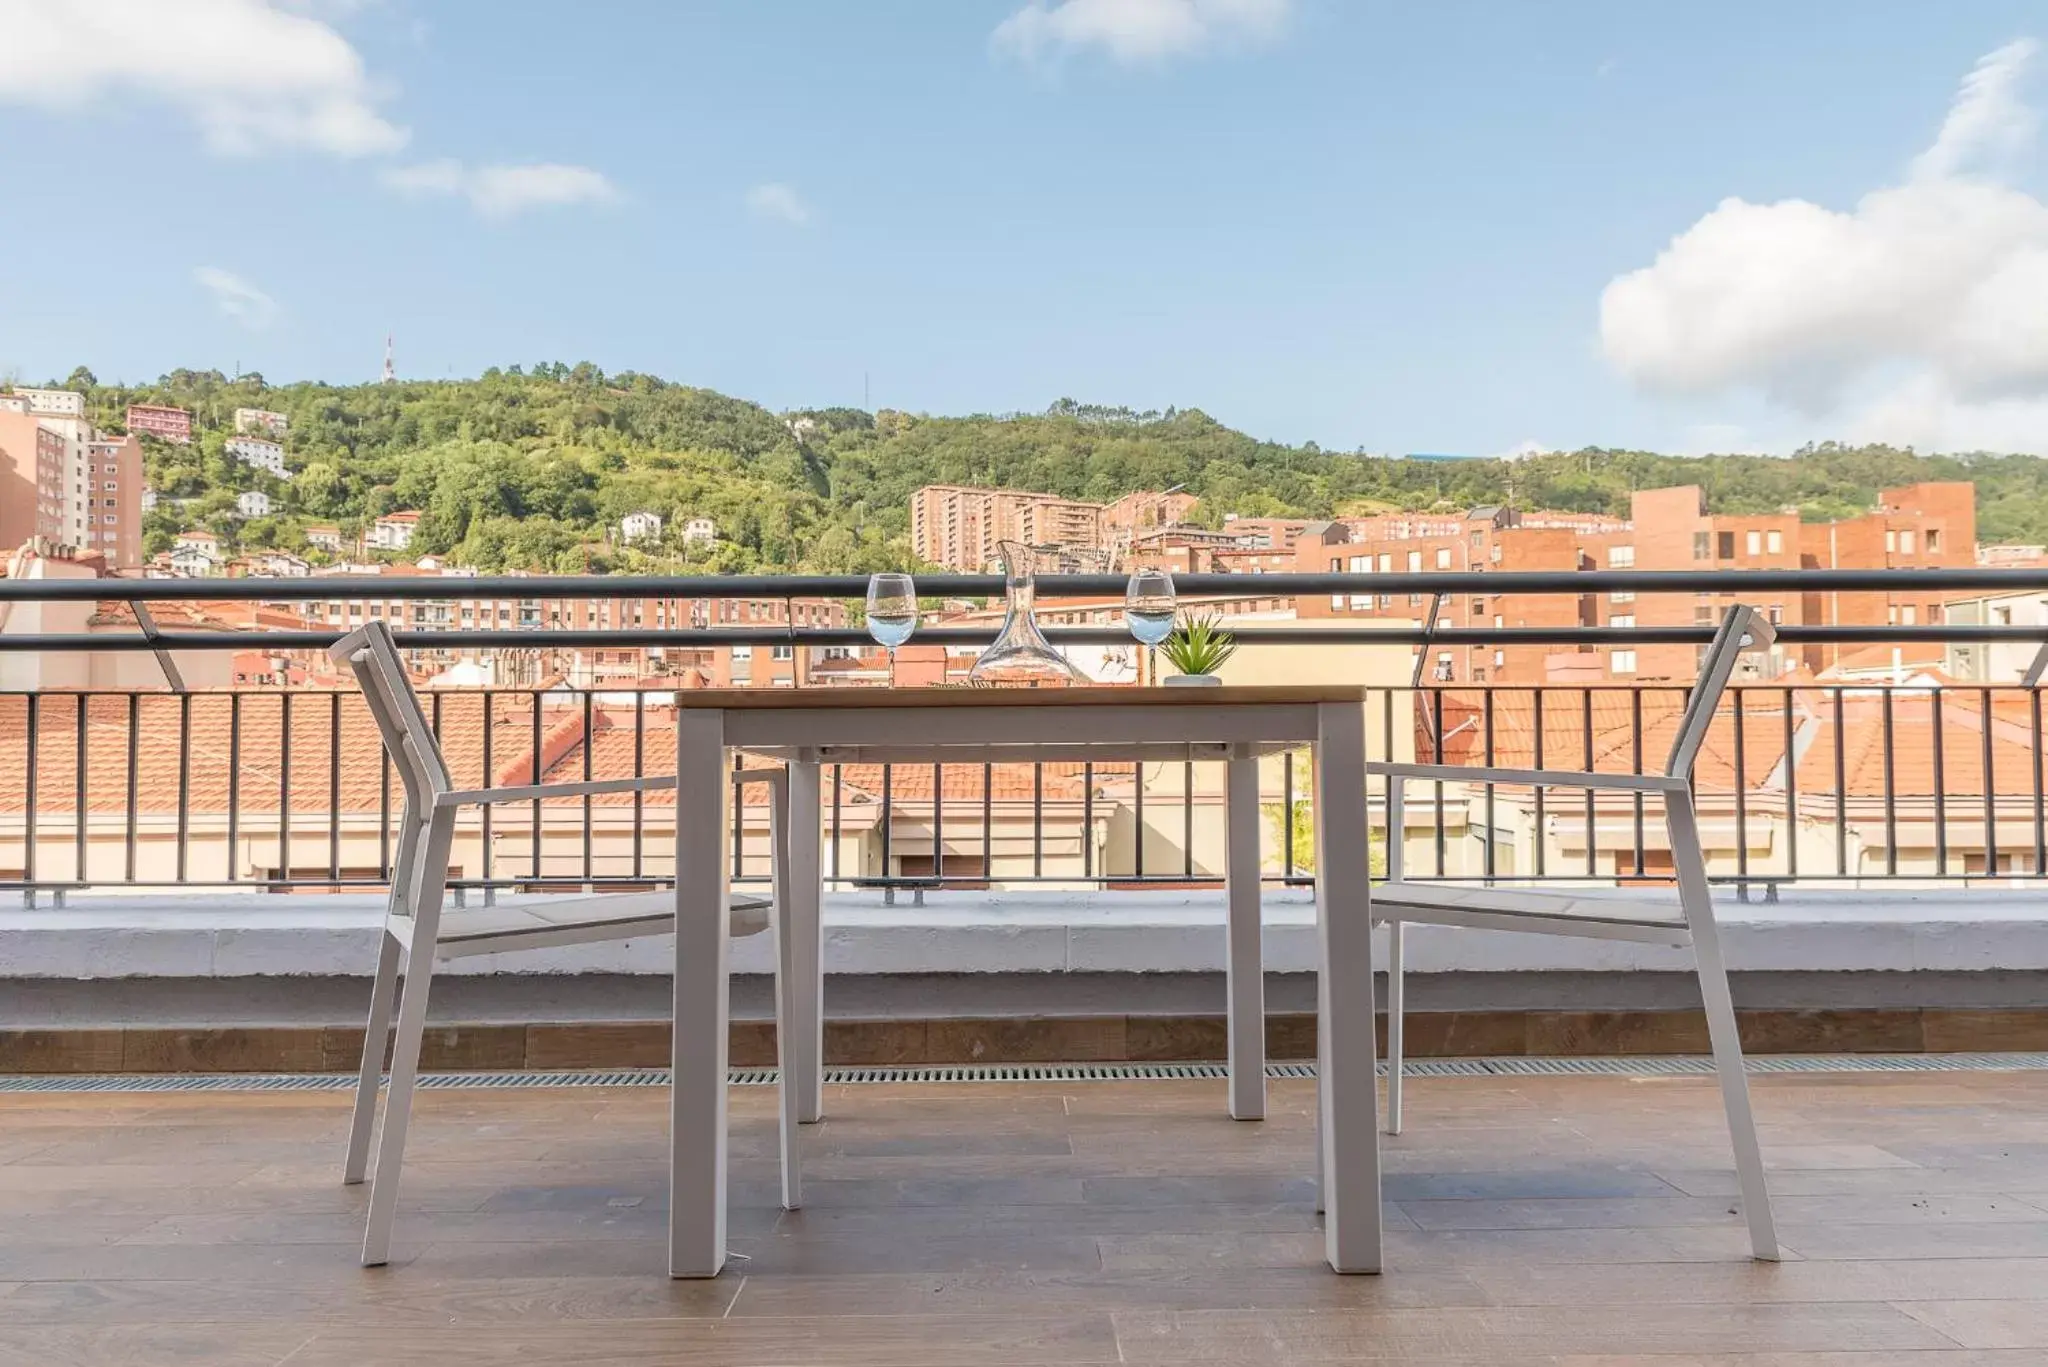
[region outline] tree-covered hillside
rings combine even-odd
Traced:
[[[304,526],[331,522],[349,533],[389,509],[418,508],[423,514],[411,555],[440,551],[479,568],[863,571],[908,563],[908,501],[915,488],[933,482],[992,484],[1105,501],[1132,490],[1184,486],[1202,500],[1197,518],[1214,524],[1225,514],[1325,516],[1389,506],[1417,509],[1496,503],[1625,514],[1631,489],[1700,483],[1715,511],[1751,512],[1793,507],[1815,520],[1867,511],[1881,486],[1961,478],[1976,483],[1983,541],[2048,541],[2048,460],[2020,455],[1922,456],[1885,447],[1814,446],[1789,459],[1719,455],[1693,459],[1597,448],[1506,462],[1389,460],[1258,441],[1193,410],[1139,413],[1059,402],[1042,415],[939,417],[835,408],[777,415],[753,403],[643,375],[552,363],[487,372],[476,380],[330,386],[181,370],[142,386],[100,385],[82,368],[64,384],[86,390],[97,422],[120,431],[128,402],[165,402],[192,409],[198,431],[190,447],[145,439],[149,477],[161,500],[144,529],[152,552],[183,528],[205,526],[241,548],[304,549]],[[288,480],[275,480],[224,456],[236,407],[275,409],[289,415]],[[627,512],[657,511],[669,524],[659,546],[619,549],[607,535]],[[274,516],[245,522],[235,515],[235,493],[253,487],[272,495]],[[683,547],[680,521],[699,514],[716,520],[720,538],[712,547]]]

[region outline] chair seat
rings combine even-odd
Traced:
[[[447,909],[440,918],[436,953],[443,958],[526,948],[596,942],[674,933],[674,892],[656,891],[596,896],[518,905]],[[736,938],[758,934],[769,928],[771,900],[739,892],[728,895],[729,933]]]
[[[1689,930],[1678,907],[1672,901],[1471,885],[1401,881],[1373,885],[1371,897],[1374,921],[1391,920],[1598,937],[1609,936],[1683,944],[1689,942]]]

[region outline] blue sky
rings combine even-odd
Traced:
[[[2024,38],[2048,35],[2048,6],[1992,0],[1672,4],[1331,0],[751,0],[562,5],[496,0],[0,0],[0,33],[30,34],[0,61],[0,369],[36,381],[87,363],[103,378],[148,378],[176,366],[260,369],[269,378],[371,379],[392,332],[402,374],[431,378],[550,358],[642,370],[787,407],[862,402],[934,412],[1034,410],[1061,396],[1138,407],[1195,406],[1262,437],[1378,451],[1503,452],[1524,444],[1779,449],[1833,436],[2048,449],[2048,178],[2027,131],[2046,84]]]

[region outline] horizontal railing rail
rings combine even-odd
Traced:
[[[0,691],[0,739],[17,761],[0,767],[0,888],[31,892],[118,887],[373,888],[388,878],[400,797],[354,693],[261,688],[183,692],[174,676],[169,689]],[[1796,882],[2042,880],[2047,869],[2041,690],[2029,684],[1756,681],[1732,688],[1708,742],[1699,790],[1716,880],[1746,889]],[[1219,881],[1221,792],[1203,765],[984,766],[880,767],[825,771],[826,876],[835,886],[892,890],[1022,884],[1154,887]],[[864,576],[349,578],[0,581],[0,602],[120,601],[146,608],[138,632],[0,634],[0,651],[322,650],[340,631],[152,631],[145,604],[169,601],[384,601],[394,599],[860,597]],[[1373,687],[1369,696],[1381,756],[1444,763],[1653,771],[1685,683],[1448,684],[1422,678],[1407,687]],[[1616,884],[1668,881],[1654,800],[1434,782],[1410,795],[1409,868],[1437,878]],[[606,778],[661,773],[663,690],[637,680],[614,688],[434,690],[431,717],[481,775],[518,783],[593,778],[603,748]],[[1177,576],[1184,599],[1475,594],[1912,592],[2048,589],[2048,570],[1962,569],[1895,571],[1608,571]],[[486,810],[471,818],[451,885],[462,892],[660,884],[668,878],[664,806],[645,793],[615,800],[582,798]],[[1232,624],[1240,645],[1625,646],[1708,642],[1712,626],[1441,627],[1424,623]],[[863,629],[756,625],[695,628],[405,630],[399,644],[419,650],[867,645]],[[1286,755],[1265,772],[1269,880],[1313,881],[1307,756]],[[1781,625],[1780,645],[2044,643],[2048,624]],[[735,801],[734,864],[748,878],[765,877],[765,830]],[[1046,576],[1045,599],[1119,598],[1124,581],[1110,576]],[[918,583],[932,597],[999,595],[994,576],[930,575]],[[1120,625],[1051,626],[1054,642],[1129,644]],[[918,643],[975,646],[991,638],[989,627],[923,629]],[[1372,839],[1384,846],[1384,792],[1374,792]]]

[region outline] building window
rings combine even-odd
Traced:
[[[1412,550],[1407,553],[1407,570],[1411,573],[1419,572],[1422,567],[1422,553],[1418,550]]]
[[[1766,610],[1768,621],[1775,625],[1781,624],[1783,620],[1783,610],[1781,604],[1770,604]]]
[[[1635,563],[1634,546],[1617,546],[1609,548],[1607,557],[1609,569],[1633,568]]]
[[[1610,626],[1617,629],[1632,629],[1635,625],[1635,617],[1631,614],[1617,614],[1611,617]]]
[[[1905,529],[1900,532],[1898,537],[1900,553],[1906,555],[1914,555],[1915,545],[1915,532],[1911,529]]]
[[[1435,553],[1435,567],[1440,570],[1446,570],[1451,568],[1452,560],[1449,548],[1438,548]]]
[[[1782,553],[1783,541],[1782,533],[1777,530],[1771,530],[1766,533],[1766,543],[1768,552],[1772,554]]]
[[[785,644],[779,644],[772,647],[772,658],[776,660],[793,660],[793,646]]]
[[[1693,559],[1698,560],[1705,560],[1709,558],[1711,533],[1703,531],[1694,532],[1693,543]]]
[[[1611,604],[1633,603],[1636,594],[1631,590],[1619,590],[1609,594],[1609,600]]]
[[[1900,609],[1899,624],[1910,626],[1917,624],[1917,610],[1916,605],[1905,605]]]
[[[1409,606],[1421,606],[1423,595],[1418,592],[1412,592],[1409,596]]]
[[[1896,552],[1898,548],[1898,536],[1896,530],[1887,530],[1885,537],[1885,547],[1887,552]]]
[[[1938,555],[1941,551],[1941,531],[1933,529],[1925,531],[1924,540],[1926,553],[1931,556]]]
[[[1754,557],[1762,553],[1762,536],[1760,531],[1752,530],[1746,533],[1745,543],[1747,555]]]
[[[1378,570],[1384,574],[1392,571],[1392,557],[1390,553],[1380,553],[1377,559]]]
[[[1635,674],[1637,666],[1635,650],[1614,650],[1610,656],[1610,669],[1613,674]]]
[[[1717,559],[1728,560],[1735,558],[1735,534],[1731,531],[1718,532]]]
[[[1505,663],[1505,654],[1504,650],[1495,650],[1493,653],[1493,664],[1496,668],[1503,667]]]
[[[1475,529],[1471,532],[1470,537],[1471,545],[1476,547],[1484,544],[1484,534],[1482,530]]]
[[[1708,625],[1714,623],[1716,618],[1713,606],[1707,603],[1695,604],[1694,613],[1694,625]]]
[[[1371,558],[1367,556],[1357,556],[1350,559],[1349,567],[1351,573],[1368,573],[1371,569]],[[1333,562],[1333,570],[1337,566]]]
[[[1475,667],[1472,672],[1472,678],[1474,683],[1482,683],[1486,681],[1487,677],[1487,673],[1485,667]]]

